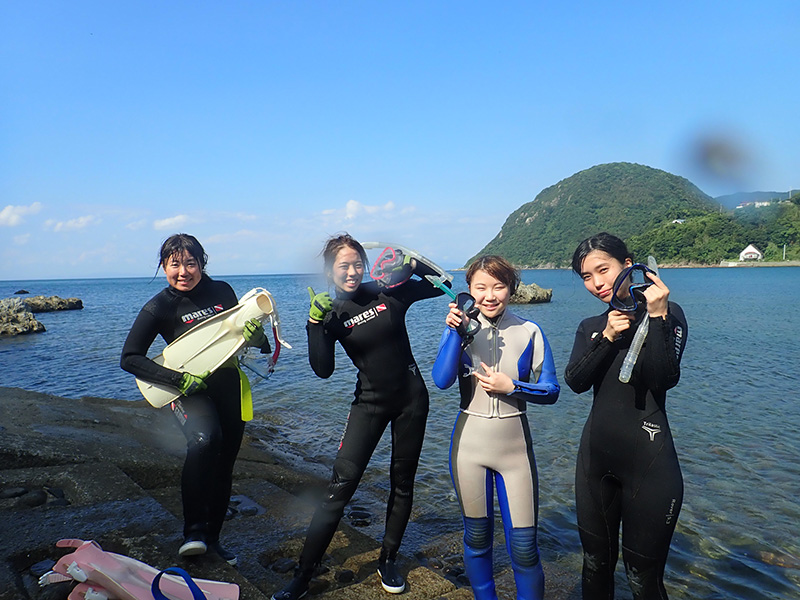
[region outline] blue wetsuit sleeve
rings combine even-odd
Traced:
[[[544,348],[544,355],[538,380],[534,383],[512,380],[515,387],[514,391],[509,395],[526,401],[539,404],[552,404],[557,401],[560,391],[560,385],[558,384],[553,356],[551,349],[545,335],[540,329],[539,331]]]
[[[433,367],[432,374],[435,385],[441,389],[446,389],[453,385],[458,376],[460,356],[462,352],[461,345],[461,338],[457,333],[455,329],[448,327],[443,333],[440,342],[436,360]]]
[[[645,345],[642,351],[640,369],[636,376],[653,391],[665,391],[677,385],[680,378],[680,362],[688,335],[688,326],[682,310],[679,305],[669,302],[669,311],[666,318],[650,318],[648,333]]]
[[[325,328],[324,323],[317,323],[307,322],[306,326],[308,341],[308,348],[309,362],[312,369],[317,376],[321,378],[328,378],[333,374],[335,366],[335,338]]]

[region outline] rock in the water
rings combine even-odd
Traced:
[[[530,284],[520,284],[514,295],[510,298],[510,303],[515,304],[543,303],[550,302],[552,298],[552,288],[548,289],[543,288],[534,283]]]
[[[27,308],[23,301],[18,298],[0,299],[0,336],[7,335],[15,335],[31,333],[36,333],[45,331],[44,325],[37,321],[32,313]]]
[[[15,295],[28,294],[29,294],[29,291],[22,289],[15,292]]]
[[[79,310],[83,308],[82,300],[74,298],[63,299],[58,296],[53,296],[47,297],[40,295],[23,300],[29,311],[33,313],[50,312],[64,310]]]

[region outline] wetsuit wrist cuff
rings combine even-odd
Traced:
[[[523,391],[523,389],[517,380],[511,380],[514,385],[514,389],[506,394],[506,396],[512,396],[515,394]]]

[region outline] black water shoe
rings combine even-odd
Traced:
[[[271,600],[298,600],[304,597],[308,593],[309,585],[309,580],[302,577],[295,577],[284,589],[274,594],[271,598]]]
[[[399,594],[403,592],[405,588],[405,581],[398,571],[393,559],[380,559],[377,572],[380,578],[383,589],[388,592],[394,594]]]
[[[208,542],[208,550],[215,553],[227,563],[232,566],[236,566],[238,562],[237,556],[232,552],[221,545],[219,541],[212,542]]]
[[[178,551],[179,555],[183,557],[205,554],[208,548],[206,541],[205,535],[196,533],[187,536]]]

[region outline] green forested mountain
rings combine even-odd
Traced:
[[[544,190],[532,201],[523,205],[509,216],[498,235],[478,254],[500,254],[519,266],[536,267],[551,266],[555,267],[568,266],[575,247],[582,239],[601,231],[607,231],[626,239],[657,229],[677,219],[687,219],[719,213],[721,206],[684,178],[656,169],[641,165],[628,163],[612,163],[596,166],[578,173]]]
[[[711,214],[686,220],[683,224],[665,223],[627,239],[630,250],[639,258],[652,253],[661,263],[680,264],[718,264],[723,260],[736,260],[740,252],[749,244],[753,244],[764,253],[764,261],[778,261],[783,259],[784,243],[786,247],[786,260],[800,260],[800,193],[786,201],[777,202],[765,207],[748,207],[721,214]]]

